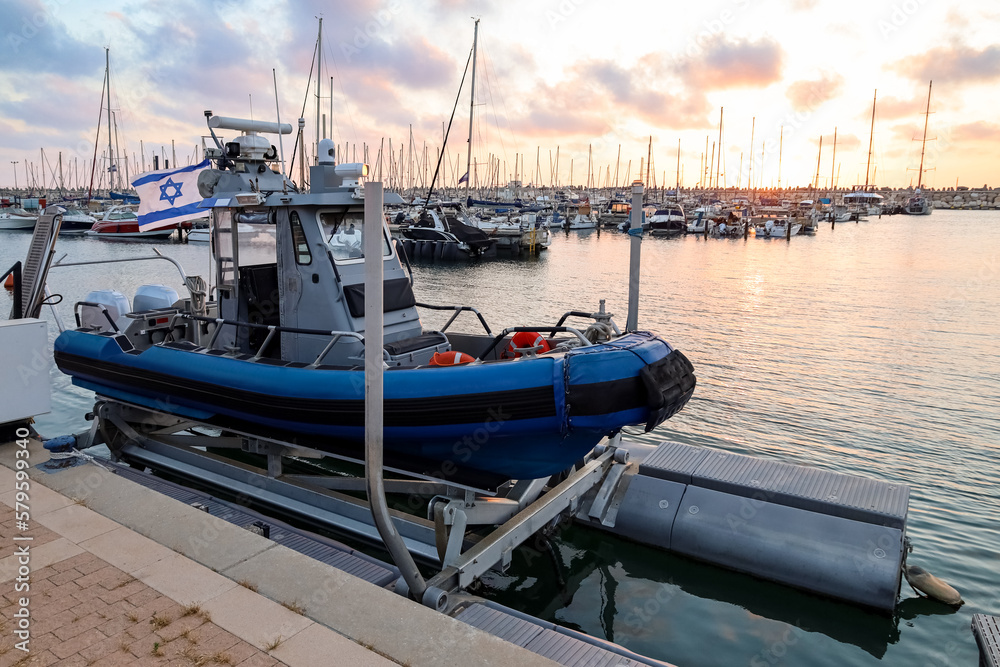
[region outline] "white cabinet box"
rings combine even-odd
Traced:
[[[47,323],[39,319],[28,318],[18,320],[0,321],[0,424],[23,420],[29,417],[49,412],[51,408],[51,391],[50,370],[52,363],[52,354],[48,346]]]

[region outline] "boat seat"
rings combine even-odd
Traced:
[[[386,361],[390,367],[399,366],[426,365],[436,352],[447,352],[452,348],[447,336],[440,332],[426,332],[417,336],[387,343],[383,346],[388,357]]]
[[[410,338],[384,344],[384,349],[392,356],[410,353],[422,349],[443,344],[449,344],[447,336],[440,332],[432,331]]]

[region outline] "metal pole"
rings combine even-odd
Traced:
[[[630,226],[631,244],[630,253],[629,294],[628,313],[626,327],[627,331],[636,331],[638,326],[638,311],[640,276],[640,266],[642,213],[643,185],[640,181],[635,181],[632,187],[632,202]]]
[[[470,112],[469,127],[467,165],[465,189],[465,200],[469,198],[470,187],[472,177],[471,172],[473,127],[475,98],[476,67],[478,36],[478,28],[480,19],[476,18],[474,25],[474,39],[472,55],[472,64],[470,94]]]
[[[364,184],[365,200],[365,214],[363,248],[365,259],[365,465],[366,487],[372,514],[378,531],[394,562],[399,569],[414,599],[421,601],[427,586],[391,518],[385,496],[383,473],[383,281],[384,274],[382,252],[383,236],[383,184],[379,182],[368,182]]]
[[[272,68],[272,74],[275,92],[276,112],[276,116],[277,122],[280,127],[280,111],[278,93],[276,81],[276,72],[275,68]],[[278,135],[282,178],[284,179],[286,175],[282,135],[279,128]]]

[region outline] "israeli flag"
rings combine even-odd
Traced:
[[[198,164],[177,169],[171,169],[147,172],[137,177],[132,183],[140,199],[138,218],[140,232],[175,227],[177,223],[206,216],[206,212],[198,207],[202,200],[197,184],[199,174],[211,164],[208,159]]]

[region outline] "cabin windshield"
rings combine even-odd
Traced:
[[[364,258],[363,243],[364,215],[363,211],[325,211],[318,214],[324,237],[334,259],[338,262],[342,262]],[[383,257],[391,256],[391,249],[383,233]]]

